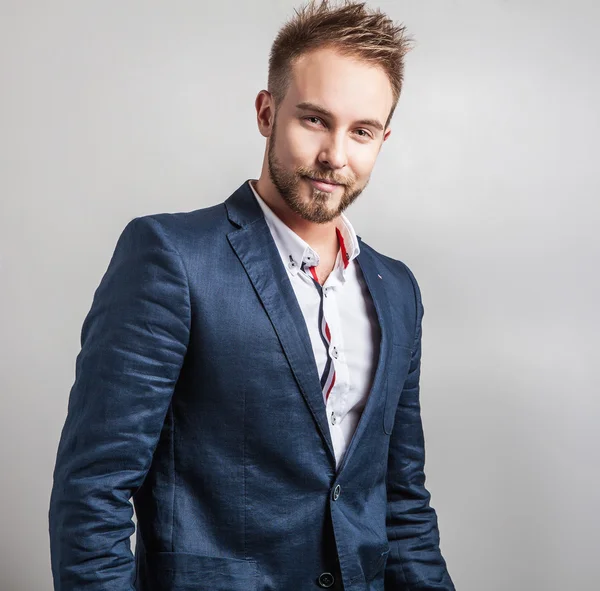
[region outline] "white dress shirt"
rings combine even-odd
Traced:
[[[319,377],[323,376],[328,360],[335,374],[332,386],[326,386],[324,393],[325,408],[337,463],[339,465],[354,433],[371,387],[378,359],[380,336],[380,328],[372,300],[356,258],[360,251],[357,237],[351,223],[343,213],[339,216],[337,225],[341,245],[332,271],[322,286],[323,299],[313,280],[309,267],[319,265],[319,255],[311,246],[285,224],[261,198],[253,185],[254,181],[248,182],[262,210],[291,282],[308,329]],[[329,348],[324,341],[323,326],[319,327],[319,313],[322,298],[323,314],[330,335]],[[346,253],[347,264],[342,260]]]

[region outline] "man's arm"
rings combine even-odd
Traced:
[[[77,358],[75,381],[70,394],[67,416],[58,449],[49,513],[51,555],[55,589],[59,591],[129,591],[133,589],[135,569],[129,539],[134,530],[130,498],[142,482],[149,468],[187,347],[190,321],[189,289],[186,274],[179,254],[168,242],[159,223],[150,217],[140,217],[129,223],[121,235],[107,270],[94,295],[92,306],[83,324],[81,336],[81,350]]]
[[[388,509],[387,514],[387,532],[390,548],[385,575],[385,591],[455,591],[439,547],[439,536],[436,513],[429,504],[430,494],[425,487],[425,476],[424,472],[425,452],[419,397],[422,321],[424,311],[417,282],[409,270],[414,289],[417,308],[416,327],[409,372],[404,385],[396,412],[393,430],[391,435],[387,474]]]

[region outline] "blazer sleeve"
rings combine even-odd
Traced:
[[[122,232],[107,270],[94,295],[91,308],[83,323],[81,334],[81,350],[76,361],[75,380],[70,393],[67,415],[58,447],[49,511],[51,561],[55,591],[128,591],[134,589],[135,569],[129,539],[134,530],[130,498],[142,483],[152,459],[187,348],[190,324],[189,286],[181,257],[169,243],[159,222],[149,216],[133,219]]]
[[[416,327],[409,371],[399,400],[390,442],[387,473],[387,489],[388,505],[386,526],[390,547],[385,574],[385,591],[454,591],[455,588],[447,570],[445,561],[440,551],[437,517],[435,511],[429,504],[430,494],[425,487],[424,463],[425,459],[424,438],[420,411],[419,392],[423,308],[419,287],[411,271],[406,268],[413,284],[416,303]]]

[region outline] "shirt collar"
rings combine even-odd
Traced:
[[[281,220],[259,195],[254,186],[254,180],[249,180],[248,182],[264,215],[284,264],[290,274],[295,275],[300,271],[302,263],[306,263],[306,267],[319,265],[319,255],[312,247]],[[360,252],[359,244],[354,228],[345,214],[341,213],[337,221],[336,226],[340,247],[334,270],[339,269],[342,281],[345,281],[345,270],[348,265]]]

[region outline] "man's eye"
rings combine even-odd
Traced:
[[[371,134],[367,131],[368,130],[362,129],[355,130],[361,138],[371,138]],[[313,116],[308,116],[303,118],[305,119],[303,120],[313,123],[313,122],[323,124],[323,123],[319,117]]]

